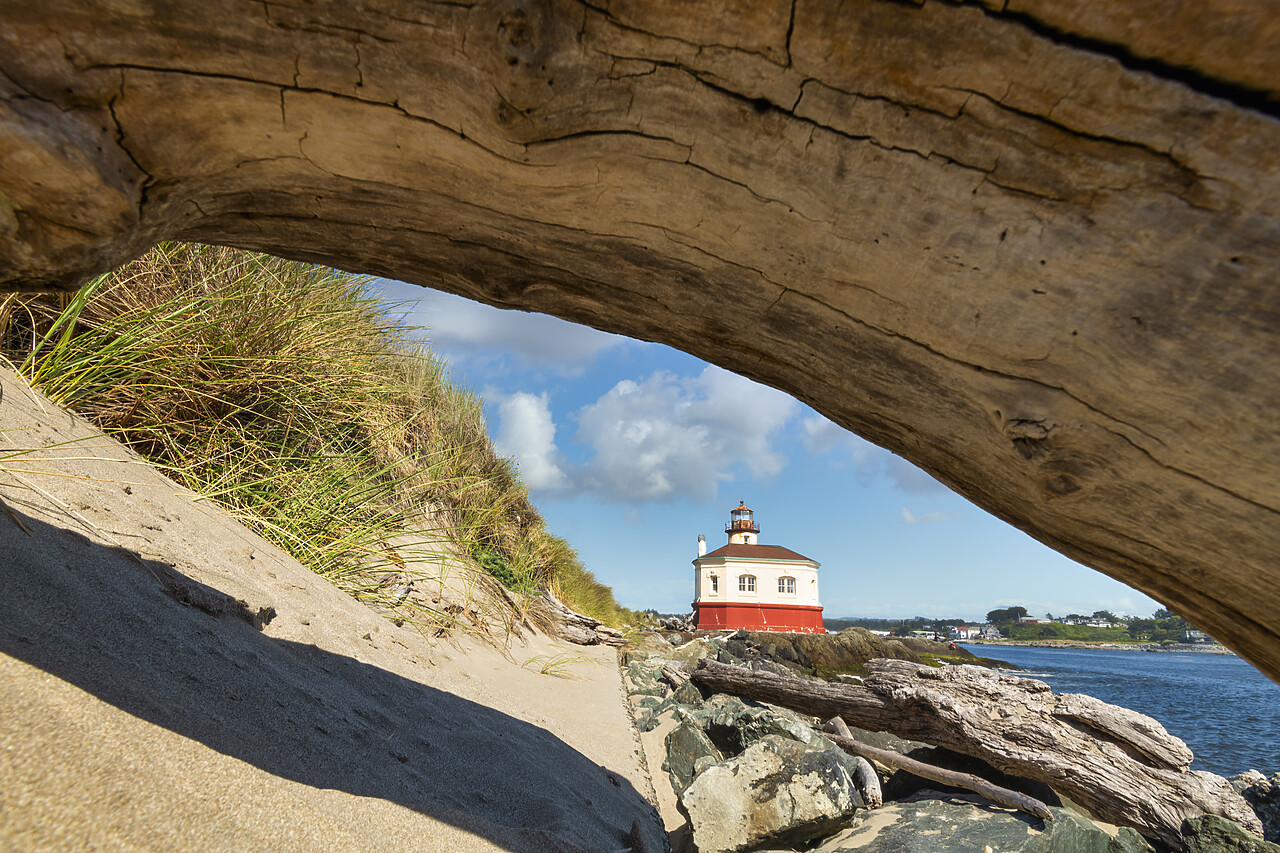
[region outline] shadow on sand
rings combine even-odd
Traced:
[[[236,602],[164,565],[90,542],[79,535],[20,514],[0,516],[0,650],[72,684],[122,710],[273,774],[305,785],[390,801],[473,833],[511,851],[617,851],[629,849],[632,824],[638,819],[650,850],[666,846],[651,807],[623,777],[596,764],[547,731],[497,711],[344,656],[266,636],[234,612]],[[196,606],[174,591],[183,587]],[[216,616],[220,601],[230,608]]]

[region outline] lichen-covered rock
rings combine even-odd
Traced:
[[[706,768],[682,794],[679,802],[689,818],[695,844],[700,853],[726,853],[754,849],[764,845],[797,845],[834,832],[863,804],[849,774],[836,755],[772,734],[755,743],[739,756]]]
[[[837,749],[830,741],[816,732],[810,722],[792,711],[778,707],[752,703],[748,704],[736,697],[718,694],[706,701],[703,709],[692,716],[723,753],[730,756],[741,753],[757,740],[770,735],[778,735],[824,750]]]
[[[1246,800],[1262,822],[1265,840],[1275,843],[1280,843],[1280,773],[1268,779],[1255,769],[1232,779],[1231,784]]]
[[[718,648],[716,655],[716,661],[730,665],[741,665],[743,662],[742,658],[734,654],[727,648]]]
[[[661,698],[665,697],[669,689],[666,684],[659,679],[660,667],[664,661],[657,659],[637,660],[628,665],[626,672],[628,692],[631,696],[641,695]]]
[[[1185,853],[1280,853],[1280,846],[1266,841],[1252,834],[1234,822],[1216,815],[1205,815],[1200,817],[1189,819],[1183,823],[1183,840]]]
[[[927,792],[908,800],[887,804],[875,812],[858,813],[849,829],[820,848],[825,853],[974,853],[987,849],[1004,853],[1153,853],[1153,849],[1133,828],[1123,828],[1113,837],[1101,827],[1073,811],[1053,807],[1054,821],[1047,822],[990,804],[974,795],[949,795]]]
[[[704,691],[707,689],[702,687],[696,682],[689,680],[675,689],[671,696],[665,701],[672,705],[680,705],[695,709],[702,707],[704,700]]]
[[[699,725],[685,718],[667,736],[665,741],[666,757],[661,768],[668,772],[673,790],[679,795],[684,792],[698,774],[707,766],[721,761],[723,757]]]

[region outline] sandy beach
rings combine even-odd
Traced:
[[[0,477],[0,625],[0,846],[6,849],[584,851],[663,850],[667,845],[611,648],[567,646],[527,631],[505,650],[469,637],[429,640],[408,624],[397,628],[74,416],[43,400],[7,369],[0,376],[0,433],[5,459]],[[572,657],[562,677],[540,673],[538,663],[560,654]]]

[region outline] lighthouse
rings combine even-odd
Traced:
[[[698,557],[693,561],[695,590],[694,619],[698,629],[739,628],[755,631],[825,633],[818,593],[818,562],[782,546],[758,544],[759,529],[752,510],[742,502],[730,512],[730,519],[725,529],[729,543],[708,553],[704,536],[699,536]]]

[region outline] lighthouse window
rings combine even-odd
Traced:
[[[739,591],[754,593],[756,590],[756,577],[749,575],[743,575],[739,577]]]
[[[778,592],[782,594],[795,595],[795,579],[790,577],[783,577],[778,579]]]
[[[714,594],[718,593],[718,577],[714,575],[710,577],[711,587],[711,593]]]

